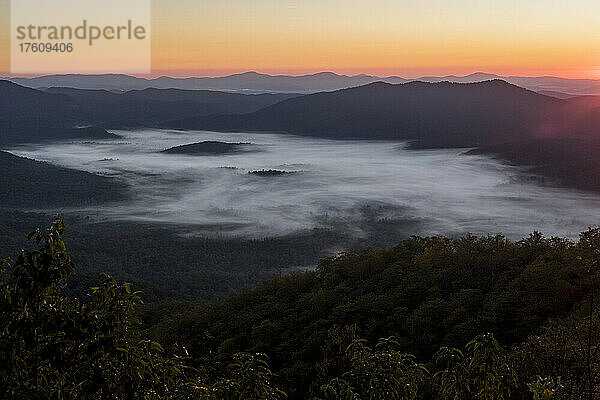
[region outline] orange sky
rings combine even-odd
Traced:
[[[381,0],[362,1],[302,0],[152,0],[152,63],[153,75],[191,76],[220,75],[251,70],[279,74],[299,74],[326,71],[353,74],[362,73],[411,77],[427,75],[467,74],[478,70],[506,75],[549,75],[600,79],[600,0],[507,0],[501,1],[479,0],[429,0],[425,1]],[[4,56],[8,31],[7,13],[1,13],[0,22],[4,28],[0,40],[0,50]],[[7,71],[9,63],[3,55],[0,70]],[[8,0],[0,0],[0,5],[7,4]]]

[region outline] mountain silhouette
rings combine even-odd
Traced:
[[[148,89],[124,92],[113,92],[105,90],[87,90],[68,88],[51,88],[44,91],[24,87],[14,83],[0,80],[0,144],[28,143],[44,140],[71,139],[101,139],[115,137],[103,128],[139,127],[152,125],[163,121],[219,113],[247,113],[295,96],[291,94],[263,94],[251,95],[210,91],[187,91],[175,89]]]
[[[204,89],[245,93],[265,93],[270,92],[307,94],[323,91],[330,91],[359,86],[381,81],[394,84],[405,83],[410,81],[472,83],[496,79],[501,79],[513,84],[538,92],[546,91],[563,93],[569,95],[600,95],[600,81],[589,79],[570,79],[555,77],[531,77],[507,76],[478,72],[464,76],[451,75],[438,77],[434,76],[407,78],[396,76],[375,76],[363,74],[350,76],[326,72],[296,76],[286,75],[269,75],[251,71],[219,77],[197,77],[179,78],[164,76],[156,78],[141,78],[120,74],[86,75],[71,74],[63,75],[53,75],[31,78],[6,78],[12,81],[32,88],[69,87],[87,89],[103,89],[115,91],[139,90],[148,88],[169,89],[167,88],[196,90]]]
[[[115,136],[99,128],[87,127],[89,120],[93,118],[91,113],[71,98],[61,94],[45,93],[41,91],[23,87],[7,81],[0,81],[0,144],[32,142],[43,140],[82,138],[95,139],[113,137]],[[80,129],[79,126],[87,126]]]
[[[105,90],[98,90],[63,88],[46,88],[45,93],[66,95],[78,104],[89,115],[93,115],[92,121],[107,126],[144,126],[165,120],[224,113],[238,114],[252,112],[286,99],[296,96],[292,94],[257,94],[251,95],[203,90],[158,89],[152,88],[122,92],[113,92]]]
[[[597,113],[586,114],[575,104],[559,99],[535,93],[500,80],[492,80],[479,83],[462,84],[446,82],[436,83],[414,82],[396,85],[379,82],[360,87],[313,94],[286,100],[253,113],[242,115],[217,115],[167,122],[164,126],[183,129],[200,129],[224,131],[275,131],[330,138],[350,138],[410,140],[423,147],[473,147],[481,145],[535,137],[586,133],[589,128],[597,125]]]

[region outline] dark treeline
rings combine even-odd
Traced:
[[[267,281],[256,288],[216,302],[164,302],[139,306],[141,294],[107,276],[84,297],[64,292],[75,267],[61,238],[65,231],[63,222],[58,219],[49,230],[32,233],[33,247],[3,264],[0,282],[0,377],[3,396],[16,399],[45,398],[300,399],[594,399],[599,375],[597,353],[600,338],[597,299],[600,230],[585,231],[577,242],[534,234],[516,243],[499,236],[466,236],[458,239],[413,237],[390,249],[353,252],[321,260],[317,269]],[[138,316],[147,320],[141,331]]]

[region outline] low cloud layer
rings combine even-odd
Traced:
[[[400,142],[336,141],[271,134],[244,134],[145,130],[116,132],[122,139],[98,142],[73,142],[12,149],[12,153],[69,167],[118,177],[131,185],[131,202],[89,210],[71,210],[102,218],[149,221],[190,226],[200,233],[264,236],[284,234],[315,227],[338,228],[357,235],[364,234],[361,221],[366,219],[414,221],[406,226],[405,234],[422,234],[503,233],[512,238],[519,238],[536,229],[550,235],[572,236],[596,223],[600,205],[600,195],[540,186],[520,170],[483,156],[464,156],[460,150],[408,151]],[[159,152],[170,147],[208,140],[252,143],[262,151],[216,156],[173,155]],[[248,174],[256,170],[292,171],[297,173],[270,176]]]

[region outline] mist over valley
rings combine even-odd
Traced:
[[[64,212],[91,216],[98,220],[129,220],[181,226],[196,235],[265,237],[284,235],[321,228],[359,237],[369,235],[369,224],[384,221],[397,221],[396,232],[399,238],[415,234],[440,234],[459,235],[468,232],[479,234],[500,233],[517,240],[536,229],[548,235],[573,236],[588,226],[600,210],[600,197],[594,193],[556,187],[521,167],[511,166],[485,155],[465,155],[466,149],[411,150],[401,141],[338,140],[309,138],[280,134],[155,130],[113,131],[120,138],[109,140],[56,142],[12,147],[10,153],[112,178],[127,185],[128,200],[94,207],[67,207]],[[217,153],[173,154],[164,150],[209,143]],[[260,151],[220,153],[233,144]],[[261,171],[291,172],[285,174],[253,174]]]

